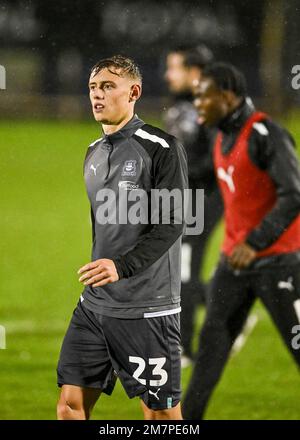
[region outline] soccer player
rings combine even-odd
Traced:
[[[199,80],[203,68],[213,60],[213,54],[204,44],[194,47],[175,47],[167,54],[165,77],[170,92],[175,101],[165,114],[165,121],[166,130],[178,138],[186,149],[188,160],[189,187],[192,191],[191,203],[195,206],[196,189],[204,189],[204,231],[198,235],[188,235],[183,238],[182,255],[182,285],[181,289],[182,307],[181,317],[182,359],[182,367],[188,366],[193,360],[192,344],[197,304],[205,303],[205,284],[200,281],[200,274],[203,264],[207,242],[211,233],[222,214],[222,204],[213,169],[212,152],[213,141],[216,131],[199,124],[197,112],[193,104],[193,82]]]
[[[180,210],[180,202],[169,203],[170,222],[166,221],[166,213],[162,211],[162,203],[145,203],[140,206],[145,215],[147,205],[151,204],[151,211],[145,221],[136,222],[129,220],[137,206],[132,204],[136,193],[142,197],[154,190],[177,190],[182,195],[187,185],[187,163],[184,149],[177,139],[161,130],[145,123],[134,114],[134,107],[141,94],[142,79],[139,69],[132,60],[122,56],[114,56],[98,62],[92,69],[89,81],[90,98],[95,119],[102,124],[104,136],[90,145],[85,158],[84,173],[91,209],[93,240],[92,261],[82,266],[79,271],[79,280],[85,287],[73,315],[63,342],[57,369],[58,381],[61,391],[57,409],[58,419],[89,419],[92,409],[102,392],[111,395],[117,378],[119,378],[129,398],[140,396],[145,419],[181,419],[180,398],[180,248],[184,224]],[[158,221],[149,220],[153,213],[158,213]]]
[[[293,141],[289,133],[264,113],[256,110],[247,101],[245,79],[242,73],[230,64],[215,63],[203,70],[202,78],[195,92],[195,104],[198,110],[200,122],[219,129],[214,148],[214,165],[224,203],[225,215],[225,234],[220,261],[208,293],[206,318],[200,335],[198,354],[183,406],[183,417],[189,419],[201,419],[210,396],[222,373],[233,343],[241,329],[256,297],[260,299],[270,314],[294,360],[300,365],[300,351],[292,348],[292,328],[300,323],[300,172]]]

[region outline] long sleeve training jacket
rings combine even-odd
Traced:
[[[135,115],[126,125],[117,132],[103,137],[90,145],[85,158],[84,173],[87,191],[91,205],[93,236],[92,261],[102,258],[113,259],[120,277],[119,281],[99,287],[86,286],[82,295],[83,305],[95,312],[110,316],[124,318],[139,318],[174,313],[180,311],[180,276],[181,240],[184,226],[183,211],[184,202],[183,193],[188,186],[186,154],[183,147],[176,138],[155,127],[146,124]],[[174,190],[178,197],[170,200],[170,204],[152,199],[153,190]]]

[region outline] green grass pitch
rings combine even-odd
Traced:
[[[82,289],[78,281],[77,269],[90,260],[91,235],[88,203],[83,180],[82,166],[87,144],[100,136],[96,123],[38,122],[1,121],[0,125],[1,135],[0,162],[1,198],[0,228],[1,232],[0,299],[0,324],[6,327],[7,348],[0,351],[0,419],[55,419],[58,390],[56,384],[56,365],[63,336]],[[258,303],[255,308],[259,321],[241,351],[230,360],[220,383],[216,389],[205,417],[209,419],[300,419],[299,395],[300,381],[297,369],[282,343],[267,314]],[[129,400],[119,383],[112,396],[102,396],[95,408],[92,419],[142,419],[138,398]],[[204,277],[208,279],[217,258],[221,232],[220,226],[210,242],[204,269]],[[289,120],[289,127],[300,145],[299,117]],[[182,384],[185,391],[191,368],[182,371]],[[199,310],[198,328],[203,317],[203,311]]]

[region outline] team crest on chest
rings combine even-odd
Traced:
[[[122,176],[136,176],[136,160],[129,160],[125,161],[122,172]]]

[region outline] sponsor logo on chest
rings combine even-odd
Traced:
[[[135,183],[136,182],[126,181],[119,181],[118,183],[118,187],[120,188],[128,191],[131,190],[139,189],[139,184]]]

